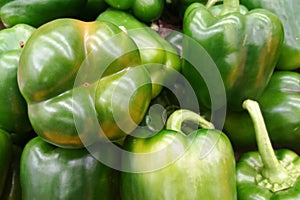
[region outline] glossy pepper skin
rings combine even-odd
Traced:
[[[148,72],[140,63],[140,56],[137,46],[121,29],[110,23],[96,21],[92,22],[85,22],[73,19],[57,19],[38,28],[30,38],[21,55],[18,73],[18,81],[20,90],[28,105],[28,114],[33,128],[37,134],[50,143],[67,148],[79,148],[99,140],[119,140],[136,127],[143,118],[151,99],[151,80]]]
[[[278,1],[266,0],[241,0],[240,2],[244,5],[250,9],[261,8],[269,10],[277,15],[280,19],[283,25],[284,31],[284,41],[281,54],[278,62],[276,68],[282,70],[292,70],[300,67],[300,16],[299,14],[300,2],[296,0],[282,0]]]
[[[12,141],[10,135],[5,131],[0,129],[0,197],[2,196],[5,186],[5,182],[8,175],[7,174],[9,170],[11,160],[12,152]]]
[[[170,80],[174,77],[174,71],[181,71],[181,63],[180,58],[178,54],[171,44],[161,37],[158,33],[129,13],[124,11],[116,10],[112,9],[108,9],[103,12],[97,17],[96,21],[103,21],[115,24],[116,25],[125,29],[124,31],[129,35],[136,44],[140,52],[141,57],[141,61],[149,71],[153,83],[158,83],[152,85],[152,98],[156,97],[161,91],[163,85],[165,85],[165,81]]]
[[[153,135],[148,132],[143,129],[137,130],[133,135],[126,138],[124,145],[125,150],[135,154],[124,154],[122,158],[122,165],[125,169],[121,175],[121,195],[124,200],[136,200],[140,199],[149,200],[174,200],[187,199],[192,200],[201,199],[214,200],[218,199],[231,200],[236,199],[235,161],[231,145],[226,135],[220,131],[213,129],[213,125],[207,121],[203,121],[199,115],[188,110],[177,110],[170,115],[167,122],[166,128]],[[205,128],[193,131],[188,136],[183,133],[181,127],[182,123],[187,121],[196,123]]]
[[[66,0],[62,1],[58,0],[25,0],[27,1],[19,0],[15,0],[6,3],[1,7],[0,12],[0,17],[3,23],[6,27],[10,27],[17,24],[21,23],[28,24],[35,27],[41,26],[41,25],[54,19],[66,17],[78,17],[82,8],[84,8],[88,0]]]
[[[109,200],[115,200],[119,199],[118,184],[119,175],[117,171],[106,166],[96,159],[85,149],[66,149],[57,147],[46,142],[39,137],[36,137],[27,143],[21,155],[20,176],[23,200],[38,200],[42,199],[47,200],[78,200],[94,200],[98,199]],[[106,153],[109,157],[109,152]]]
[[[296,153],[288,149],[273,150],[264,121],[263,116],[261,113],[259,105],[257,102],[250,100],[246,100],[243,104],[244,108],[248,111],[255,128],[255,133],[258,151],[247,152],[240,157],[237,164],[237,185],[238,199],[243,200],[274,200],[276,199],[281,200],[300,199],[300,194],[299,188],[300,184],[300,158]]]
[[[13,136],[14,143],[23,143],[23,140],[27,140],[31,134],[29,134],[32,130],[32,128],[28,118],[27,111],[27,104],[25,100],[21,94],[19,90],[17,79],[17,74],[19,59],[22,52],[23,48],[26,44],[27,40],[31,35],[34,32],[35,28],[25,24],[19,24],[13,27],[4,29],[0,31],[0,128],[8,132]]]
[[[200,3],[193,3],[187,9],[184,16],[183,25],[183,31],[185,35],[193,39],[206,50],[216,64],[224,83],[227,100],[227,108],[230,110],[242,110],[242,101],[248,98],[257,99],[261,95],[267,84],[278,60],[283,41],[283,30],[282,25],[278,17],[269,11],[262,9],[252,10],[246,13],[240,6],[238,0],[224,0],[220,10],[215,8],[215,6],[207,7]],[[191,83],[199,99],[200,104],[206,109],[210,109],[210,96],[206,85],[202,77],[190,63],[184,62],[182,69],[183,74]],[[189,43],[185,43],[183,47],[183,55],[193,54],[193,49],[189,48]],[[202,68],[206,67],[205,64],[201,64],[201,60],[198,60]],[[215,5],[219,8],[221,5]]]
[[[265,123],[268,130],[270,138],[274,147],[288,148],[300,153],[299,143],[300,135],[300,73],[289,71],[275,71],[273,74],[267,87],[260,98],[257,101],[259,102],[261,111],[264,117]],[[250,118],[246,111],[241,112],[228,112],[226,118],[224,126],[224,132],[228,135],[236,149],[254,149],[256,146],[255,141],[254,128]]]
[[[127,10],[131,10],[134,15],[140,20],[144,22],[150,22],[155,20],[159,18],[163,11],[164,7],[164,0],[105,0],[106,3],[113,8],[126,11]]]

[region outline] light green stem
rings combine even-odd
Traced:
[[[210,129],[214,129],[214,125],[210,122],[208,121],[198,114],[192,111],[183,109],[179,109],[179,110],[174,111],[169,117],[166,124],[166,129],[178,131],[178,132],[183,133],[182,128],[182,126],[183,122],[187,121],[192,122],[198,125],[203,128]]]
[[[259,153],[261,157],[263,165],[263,168],[262,175],[266,178],[272,183],[276,183],[280,184],[286,181],[286,180],[289,176],[285,168],[281,165],[276,156],[271,143],[264,120],[264,119],[261,112],[259,104],[255,101],[251,100],[245,100],[243,103],[243,108],[248,111],[252,120],[254,127],[256,138],[257,145]]]
[[[207,4],[206,2],[206,7],[209,8],[215,5],[216,3],[224,1],[222,0],[208,0]]]
[[[236,12],[240,12],[240,5],[239,0],[223,0],[223,7],[220,15],[224,15],[230,13]]]

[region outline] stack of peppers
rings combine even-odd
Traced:
[[[297,14],[300,4],[295,0],[272,1],[268,0],[158,0],[152,1],[125,0],[55,0],[5,0],[0,3],[0,17],[6,29],[0,31],[0,164],[0,198],[4,200],[65,200],[69,199],[92,200],[104,199],[125,200],[143,199],[174,200],[222,199],[227,200],[300,199],[300,161],[299,157],[300,121],[300,18]],[[182,29],[176,31],[150,28],[155,23],[173,12]],[[178,96],[184,97],[192,106],[182,105]],[[186,88],[187,81],[193,91],[194,99]],[[160,35],[161,31],[173,32],[165,38]]]

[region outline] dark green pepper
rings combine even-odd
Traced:
[[[283,25],[284,31],[284,42],[279,60],[276,67],[282,70],[292,70],[300,67],[300,14],[299,16],[300,2],[297,0],[279,0],[275,1],[271,0],[241,0],[240,2],[244,5],[250,9],[261,8],[269,10],[277,15],[281,21]]]
[[[91,21],[95,20],[98,15],[106,9],[108,8],[108,7],[107,3],[103,0],[87,0],[87,2],[85,8],[80,13],[79,19],[86,21]]]
[[[12,148],[12,156],[11,161],[7,175],[5,185],[1,198],[1,200],[20,200],[22,199],[22,195],[20,181],[20,161],[22,150],[22,148],[16,145],[13,145]]]
[[[118,10],[108,9],[99,15],[96,20],[101,21],[109,22],[114,24],[124,29],[124,30],[133,40],[136,44],[140,52],[141,57],[141,61],[149,71],[153,83],[157,83],[152,85],[152,98],[156,97],[160,92],[162,88],[165,84],[166,80],[172,80],[174,71],[180,71],[181,67],[181,62],[179,57],[177,53],[173,47],[154,30],[149,27],[145,24],[141,22],[136,18],[132,15],[126,12]]]
[[[13,27],[4,29],[0,31],[0,128],[12,134],[14,143],[19,143],[17,144],[25,143],[31,136],[30,132],[32,131],[32,128],[28,118],[27,111],[27,104],[25,100],[21,94],[19,90],[17,79],[17,72],[19,63],[19,59],[23,49],[24,45],[26,45],[27,40],[36,29],[26,24],[19,24]]]
[[[259,105],[256,101],[250,100],[244,100],[243,106],[248,112],[253,122],[258,150],[259,151],[247,152],[241,156],[237,164],[237,191],[239,200],[283,200],[300,199],[300,193],[299,189],[300,183],[300,157],[294,152],[288,149],[281,149],[274,152],[268,134],[264,121],[263,115],[261,113]]]
[[[171,12],[172,16],[175,16],[179,18],[180,20],[181,21],[184,15],[184,13],[188,6],[192,4],[193,3],[198,2],[203,4],[207,3],[207,0],[164,0],[166,1],[165,5]]]
[[[7,132],[0,129],[0,197],[2,196],[5,186],[6,180],[8,176],[7,174],[9,170],[11,159],[12,161],[12,141],[10,136]]]
[[[23,200],[78,200],[94,200],[98,199],[109,200],[119,200],[119,172],[101,163],[85,149],[65,149],[54,146],[46,142],[39,137],[36,137],[27,143],[21,155],[20,176]],[[97,148],[104,145],[96,144],[94,148]],[[111,156],[109,151],[106,151],[107,156]],[[101,151],[105,151],[104,147]]]
[[[66,17],[79,17],[81,10],[86,6],[87,0],[37,0],[14,0],[7,3],[1,7],[0,12],[0,17],[3,23],[6,27],[10,27],[20,23],[28,24],[32,26],[37,27],[41,25],[54,19]]]
[[[50,143],[63,147],[74,148],[81,148],[105,137],[115,141],[123,138],[137,126],[143,118],[152,97],[152,89],[150,76],[147,70],[141,64],[139,51],[132,39],[114,24],[100,21],[86,22],[74,19],[57,19],[41,26],[31,36],[23,50],[19,63],[18,76],[19,88],[28,105],[28,114],[33,128],[37,134]]]
[[[105,2],[113,8],[115,8],[121,10],[131,10],[136,17],[140,20],[146,22],[150,22],[159,18],[164,8],[164,0],[105,0]]]
[[[224,0],[222,5],[215,5],[222,8],[217,13],[214,5],[209,8],[200,3],[193,3],[187,9],[184,16],[183,27],[183,31],[185,35],[193,39],[207,51],[216,64],[224,83],[227,99],[227,106],[229,110],[242,110],[242,102],[247,98],[257,99],[266,87],[272,73],[278,60],[283,41],[283,30],[281,22],[276,15],[267,10],[261,9],[253,10],[245,13],[240,9],[239,0]],[[191,83],[199,99],[200,105],[207,109],[211,108],[210,95],[203,77],[197,71],[188,61],[183,64],[182,71],[185,76]],[[190,47],[190,42],[185,42],[183,48],[183,56],[193,54],[195,50]],[[209,66],[199,60],[200,67],[204,68]]]
[[[123,171],[121,174],[121,195],[124,200],[154,200],[180,200],[184,199],[193,200],[199,199],[214,200],[218,199],[229,200],[236,200],[235,160],[230,142],[225,134],[218,130],[214,129],[214,125],[205,120],[197,114],[188,110],[177,110],[171,114],[167,121],[166,128],[153,135],[143,129],[138,129],[131,135],[127,137],[124,143],[124,149],[127,150],[122,157],[122,163]],[[181,127],[185,122],[196,123],[195,130],[186,136]],[[198,129],[199,124],[204,128]]]
[[[267,87],[260,98],[258,100],[272,143],[277,148],[288,148],[298,152],[300,152],[299,142],[300,138],[300,73],[289,71],[275,71],[273,74]],[[256,147],[254,131],[253,125],[249,116],[246,111],[241,112],[227,112],[227,114],[224,126],[224,132],[228,135],[236,150],[247,149],[253,149]]]

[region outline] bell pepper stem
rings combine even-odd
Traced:
[[[196,113],[192,111],[183,109],[179,109],[179,110],[174,111],[169,117],[166,124],[166,129],[178,131],[178,132],[183,133],[182,128],[182,126],[183,122],[187,121],[192,122],[198,125],[203,128],[210,129],[214,129],[214,125],[203,117]]]
[[[224,15],[230,13],[236,12],[240,12],[240,5],[239,0],[223,0],[223,7],[221,12],[220,15]]]
[[[276,156],[272,146],[262,114],[258,102],[251,100],[248,99],[243,102],[243,108],[248,111],[253,123],[255,132],[258,151],[261,157],[263,165],[262,176],[263,176],[268,179],[271,183],[276,183],[280,184],[286,181],[286,180],[289,176],[285,168],[281,165]]]

